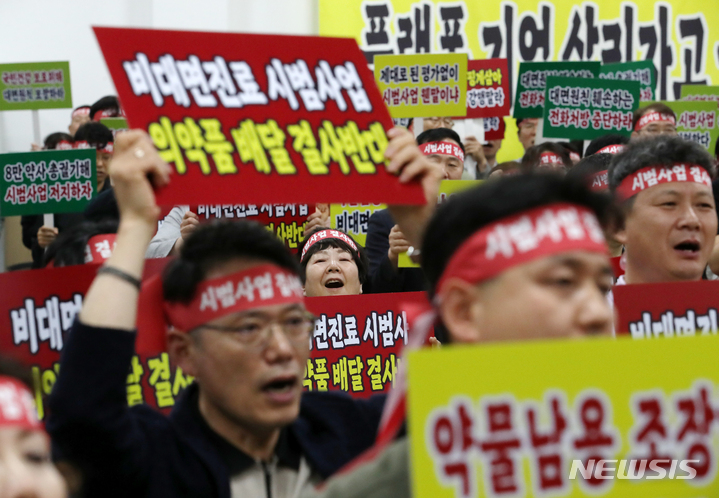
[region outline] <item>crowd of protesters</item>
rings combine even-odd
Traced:
[[[22,367],[8,360],[0,360],[0,491],[3,496],[49,496],[393,497],[410,496],[409,461],[401,390],[359,402],[339,393],[303,392],[302,383],[314,321],[305,308],[305,297],[427,291],[444,345],[613,334],[612,285],[705,280],[719,270],[716,205],[713,190],[717,160],[698,145],[678,137],[674,111],[660,103],[636,111],[632,136],[609,135],[593,140],[586,149],[574,143],[536,142],[537,119],[517,120],[518,138],[526,152],[514,162],[497,163],[502,140],[481,143],[474,137],[459,137],[448,118],[423,118],[423,132],[396,127],[388,131],[387,168],[401,182],[420,182],[428,202],[421,206],[389,206],[369,217],[366,249],[345,232],[331,228],[328,204],[317,204],[305,223],[304,238],[294,256],[273,233],[253,222],[224,220],[204,223],[190,206],[176,206],[162,217],[153,192],[171,181],[170,170],[145,133],[134,129],[113,134],[99,119],[123,115],[117,98],[105,97],[93,105],[75,108],[67,132],[48,135],[42,149],[93,148],[97,151],[97,195],[83,213],[56,214],[53,226],[45,226],[42,216],[23,216],[23,242],[32,252],[34,268],[88,263],[88,240],[111,233],[116,247],[97,274],[66,342],[44,429],[33,413],[30,383]],[[145,406],[128,407],[125,390],[128,369],[134,356],[140,282],[146,258],[161,258],[172,257],[159,282],[169,327],[165,340],[172,361],[196,381],[180,396],[169,418]],[[240,299],[231,307],[209,312],[201,306],[205,290],[215,284],[238,286],[247,278],[265,278],[278,288],[269,298]],[[468,177],[486,181],[437,205],[440,181]],[[399,255],[407,252],[422,268],[399,268]],[[609,256],[621,256],[624,276],[614,278]],[[465,156],[474,158],[476,172],[465,169]],[[540,228],[553,236],[537,236]]]

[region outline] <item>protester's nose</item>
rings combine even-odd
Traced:
[[[607,335],[611,333],[612,321],[612,310],[605,295],[593,282],[588,284],[583,296],[578,300],[577,325],[582,335]]]
[[[682,206],[681,214],[679,220],[679,228],[686,228],[694,230],[698,230],[701,224],[700,219],[698,215],[694,206],[689,203],[687,203]]]
[[[268,345],[265,349],[268,361],[273,362],[283,362],[292,358],[294,353],[294,349],[292,344],[280,325],[276,323],[272,323],[268,332],[270,335]]]
[[[9,462],[5,461],[7,474],[5,478],[9,478],[5,492],[1,495],[5,498],[39,498],[41,495],[38,485],[37,479],[34,479],[26,465],[18,461]],[[0,489],[4,487],[0,477]]]

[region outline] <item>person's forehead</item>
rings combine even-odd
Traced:
[[[312,257],[319,255],[327,255],[331,253],[344,253],[351,254],[350,251],[343,247],[341,247],[335,242],[331,240],[328,240],[329,246],[317,251],[313,253]]]
[[[659,196],[673,195],[678,196],[705,197],[713,198],[712,188],[706,185],[694,182],[670,182],[655,185],[642,191],[637,194],[637,201],[649,201]]]
[[[303,303],[291,303],[289,304],[281,304],[261,306],[226,315],[225,319],[231,321],[239,319],[254,318],[271,318],[277,316],[282,316],[290,313],[307,311]]]

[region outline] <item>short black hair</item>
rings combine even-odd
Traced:
[[[73,137],[67,133],[61,132],[57,132],[49,135],[45,138],[44,143],[44,150],[53,150],[57,148],[58,143],[62,141],[73,142]]]
[[[581,181],[587,182],[590,181],[591,176],[602,171],[607,171],[613,158],[613,154],[603,153],[590,155],[581,160],[568,171],[567,176],[569,178],[575,178]]]
[[[583,157],[582,149],[581,145],[582,141],[564,141],[560,142],[555,142],[565,148],[570,155],[572,151],[577,154],[581,157]]]
[[[116,233],[118,225],[116,221],[94,222],[86,221],[72,227],[59,234],[57,238],[47,249],[43,257],[43,266],[47,266],[51,261],[54,267],[62,267],[67,266],[80,265],[85,263],[85,249],[90,238],[96,235]]]
[[[527,149],[521,161],[521,168],[522,172],[527,173],[535,171],[540,162],[541,154],[545,152],[552,152],[560,157],[564,166],[567,170],[571,169],[573,165],[569,153],[566,148],[558,143],[552,142],[546,142],[541,144],[533,146]]]
[[[30,368],[25,365],[14,358],[0,354],[0,376],[4,376],[12,378],[19,381],[26,386],[29,390],[33,391],[33,383]]]
[[[615,192],[621,182],[629,175],[643,168],[650,166],[658,166],[671,169],[675,163],[683,163],[699,165],[708,171],[713,179],[716,173],[713,158],[702,146],[677,136],[661,135],[643,140],[630,142],[620,154],[614,155],[609,170],[609,183],[611,191]]]
[[[605,147],[612,145],[623,145],[629,143],[630,139],[628,136],[617,134],[607,134],[592,140],[585,150],[585,157],[590,156],[594,154]]]
[[[446,139],[450,139],[454,141],[459,145],[463,152],[465,152],[464,146],[458,134],[454,130],[447,128],[435,128],[424,131],[418,135],[416,140],[418,145],[421,145],[425,143],[436,142]]]
[[[119,99],[115,96],[105,96],[100,99],[93,104],[90,108],[90,119],[94,119],[95,114],[101,111],[108,110],[114,116],[119,116],[121,107],[120,106]]]
[[[355,241],[358,251],[354,251],[346,242],[340,239],[333,238],[329,238],[316,243],[307,250],[304,260],[300,260],[300,265],[301,271],[300,275],[303,285],[306,283],[306,270],[307,264],[313,254],[330,247],[336,247],[351,254],[358,269],[358,276],[360,284],[364,285],[367,279],[369,264],[369,260],[365,250],[362,246]],[[297,255],[298,259],[301,257],[302,252],[310,237],[315,233],[322,230],[334,230],[344,234],[354,240],[350,235],[343,231],[326,227],[318,227],[305,234],[303,240],[299,246]]]
[[[433,297],[439,280],[452,256],[466,239],[484,226],[529,209],[557,202],[567,202],[587,207],[596,214],[602,226],[608,226],[614,217],[608,196],[591,192],[583,182],[562,177],[555,174],[526,174],[515,176],[505,176],[457,194],[438,207],[428,225],[422,247],[422,267],[430,284],[429,293]]]
[[[74,137],[75,142],[86,141],[90,145],[99,148],[105,147],[108,143],[113,142],[113,135],[111,130],[104,125],[98,122],[89,122],[82,125],[77,131]]]
[[[179,256],[168,264],[163,274],[163,288],[165,301],[187,303],[192,300],[198,285],[206,278],[207,273],[217,266],[237,258],[255,259],[274,264],[287,270],[296,275],[300,274],[299,264],[280,239],[264,226],[256,222],[243,220],[239,221],[218,220],[213,222],[203,223],[184,241]]]

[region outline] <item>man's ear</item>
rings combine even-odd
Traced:
[[[185,374],[197,377],[196,359],[198,346],[196,345],[197,340],[185,332],[171,328],[168,332],[167,343],[168,353],[172,362],[183,370]]]
[[[439,313],[453,343],[472,343],[479,342],[481,338],[480,330],[484,311],[479,291],[473,285],[453,277],[445,283],[444,292],[439,307]]]
[[[636,140],[640,135],[638,131],[632,131],[630,138],[630,140]]]

